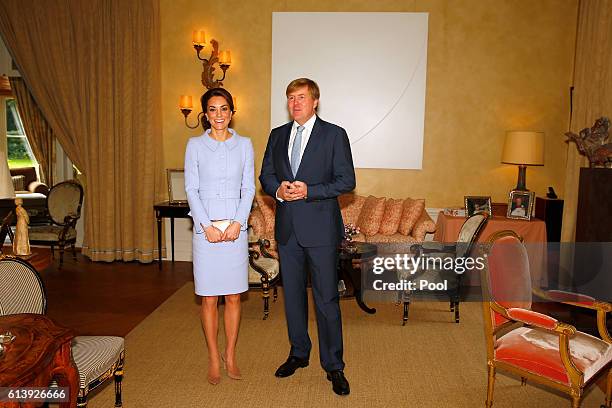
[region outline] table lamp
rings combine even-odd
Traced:
[[[540,166],[544,164],[544,133],[532,131],[508,131],[506,133],[501,162],[507,164],[514,164],[519,166],[519,170],[516,190],[521,190],[528,191],[526,187],[526,166]]]
[[[15,199],[15,193],[10,172],[8,164],[8,161],[4,160],[0,165],[0,199]]]

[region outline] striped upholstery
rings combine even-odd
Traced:
[[[13,185],[15,191],[25,191],[25,176],[23,175],[18,175],[14,176],[11,176],[12,181]]]
[[[114,363],[118,361],[124,349],[124,339],[121,337],[107,336],[76,336],[72,343],[72,355],[79,374],[80,388],[84,388],[110,369]]]
[[[30,313],[45,314],[45,293],[41,282],[36,271],[28,264],[20,260],[9,257],[2,257],[0,260],[0,315],[6,315],[24,313]]]

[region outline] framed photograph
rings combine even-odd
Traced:
[[[474,214],[481,212],[486,212],[490,215],[492,213],[491,196],[465,196],[464,200],[466,215],[468,217]]]
[[[513,190],[510,192],[507,213],[507,218],[530,220],[535,200],[535,192],[517,190]]]
[[[168,183],[169,203],[172,204],[176,204],[187,203],[187,198],[185,190],[185,182],[184,169],[167,169],[167,179]]]

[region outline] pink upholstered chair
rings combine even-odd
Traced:
[[[553,292],[550,298],[554,296],[564,303],[596,310],[598,314],[598,328],[602,339],[577,331],[573,326],[560,322],[549,316],[531,311],[532,291],[527,252],[519,237],[513,231],[502,231],[492,235],[488,240],[490,247],[487,256],[488,265],[483,274],[483,305],[488,372],[488,385],[486,407],[492,407],[495,375],[498,369],[517,374],[522,378],[523,385],[529,379],[569,394],[573,408],[578,408],[584,388],[592,383],[597,374],[608,368],[612,357],[612,339],[605,325],[606,313],[612,311],[612,304],[599,302],[587,296]],[[610,408],[612,403],[612,369],[608,370],[605,407]]]

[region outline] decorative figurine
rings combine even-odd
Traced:
[[[546,197],[552,199],[557,199],[558,197],[555,192],[553,187],[551,186],[548,187],[548,193],[547,191]]]
[[[23,199],[17,197],[15,200],[16,207],[15,211],[17,219],[14,242],[13,243],[13,253],[16,255],[26,256],[31,254],[28,232],[29,217],[26,210],[22,207]]]
[[[610,125],[610,120],[604,116],[595,121],[594,125],[590,128],[581,129],[578,136],[574,133],[570,132],[564,133],[568,138],[567,142],[572,141],[576,143],[579,153],[588,157],[590,167],[603,167],[612,168],[612,144],[610,139],[608,130]]]

